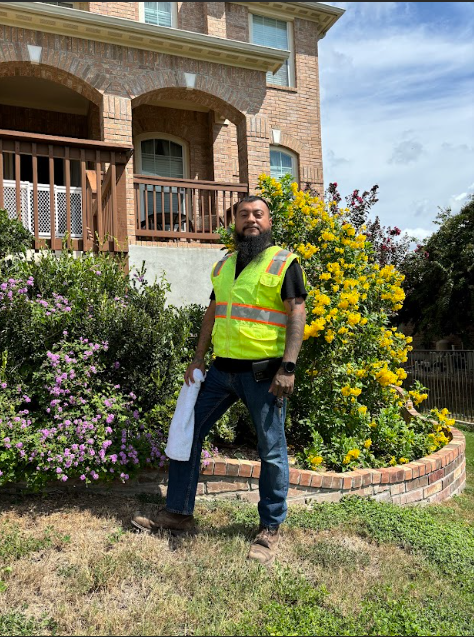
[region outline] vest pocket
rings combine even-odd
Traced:
[[[281,277],[277,275],[269,273],[270,272],[264,272],[261,276],[259,281],[261,285],[265,286],[266,287],[274,287],[278,285]]]
[[[272,328],[274,327],[255,323],[249,324],[242,321],[239,326],[240,335],[244,338],[253,341],[262,341],[267,344],[276,342],[278,337],[277,330],[279,328]]]

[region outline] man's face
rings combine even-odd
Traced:
[[[245,237],[258,236],[264,232],[269,231],[272,225],[269,209],[263,201],[258,200],[251,202],[245,202],[239,205],[237,209],[235,223],[235,230],[237,234]]]

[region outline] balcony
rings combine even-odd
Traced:
[[[226,228],[234,221],[234,205],[248,193],[248,184],[224,183],[205,181],[165,178],[140,175],[134,176],[136,223],[136,239],[155,239],[160,240],[169,239],[189,241],[214,242],[218,241],[217,229]]]
[[[133,148],[96,141],[0,130],[0,208],[5,208],[11,218],[17,216],[33,235],[35,250],[47,246],[53,249],[62,249],[63,243],[75,250],[87,250],[93,248],[111,251],[127,251],[125,167]]]
[[[248,193],[248,184],[165,178],[136,174],[128,187],[134,191],[135,211],[135,229],[127,225],[127,205],[131,205],[128,194],[125,168],[133,149],[125,146],[90,140],[27,133],[0,129],[0,208],[5,208],[11,218],[18,217],[33,236],[33,248],[38,249],[46,247],[59,251],[65,245],[70,249],[84,251],[91,249],[115,252],[127,252],[129,243],[135,239],[149,241],[181,240],[191,242],[218,242],[217,228],[226,228],[234,221],[234,205]]]

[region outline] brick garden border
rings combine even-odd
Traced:
[[[289,467],[290,486],[288,496],[288,503],[337,502],[345,495],[356,495],[400,505],[427,504],[440,502],[462,492],[466,481],[465,438],[462,432],[455,427],[451,427],[452,440],[444,447],[431,455],[409,463],[381,469],[361,469],[345,472],[317,472]],[[260,462],[217,457],[210,460],[208,465],[201,469],[197,492],[198,499],[232,498],[257,503],[259,499],[258,482],[260,474]],[[108,484],[86,485],[78,480],[67,484],[60,483],[51,486],[45,491],[77,492],[88,492],[128,495],[143,493],[166,496],[168,479],[167,470],[145,469],[135,479],[122,483],[117,481]],[[409,401],[401,411],[406,420],[418,415]],[[21,483],[0,488],[0,493],[16,492],[25,488]]]
[[[356,495],[401,505],[416,504],[426,504],[440,502],[462,492],[466,482],[465,465],[465,438],[461,431],[451,427],[452,439],[445,447],[429,456],[406,464],[380,469],[359,469],[342,473],[336,472],[319,472],[290,468],[290,487],[288,495],[288,503],[336,502],[346,495]],[[258,480],[260,473],[260,462],[234,459],[215,458],[201,471],[197,494],[199,498],[209,499],[231,497],[256,503],[259,499]],[[134,484],[127,484],[122,490],[166,495],[167,483],[167,473],[158,471],[146,471],[137,478]]]

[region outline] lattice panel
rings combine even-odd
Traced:
[[[50,237],[51,217],[50,210],[50,196],[49,187],[45,188],[38,187],[38,210],[39,232],[39,236],[46,238],[46,237]],[[33,189],[30,190],[30,205],[33,210]]]
[[[4,180],[4,206],[8,213],[9,218],[13,219],[18,217],[16,198],[16,182],[12,180]],[[27,202],[25,199],[25,194],[27,194],[27,186],[28,182],[20,182],[20,209],[23,217],[27,208]],[[25,223],[24,218],[22,223]]]
[[[48,184],[38,184],[38,208],[39,236],[43,238],[49,238],[51,234],[50,191]],[[34,199],[33,184],[29,182],[20,182],[20,199],[22,222],[34,235]],[[82,238],[82,189],[74,186],[70,191],[71,223],[71,233],[73,238]],[[66,188],[62,186],[54,186],[55,204],[55,232],[57,237],[65,236],[66,231]],[[11,180],[4,180],[4,204],[10,218],[17,218],[16,203],[16,182]]]

